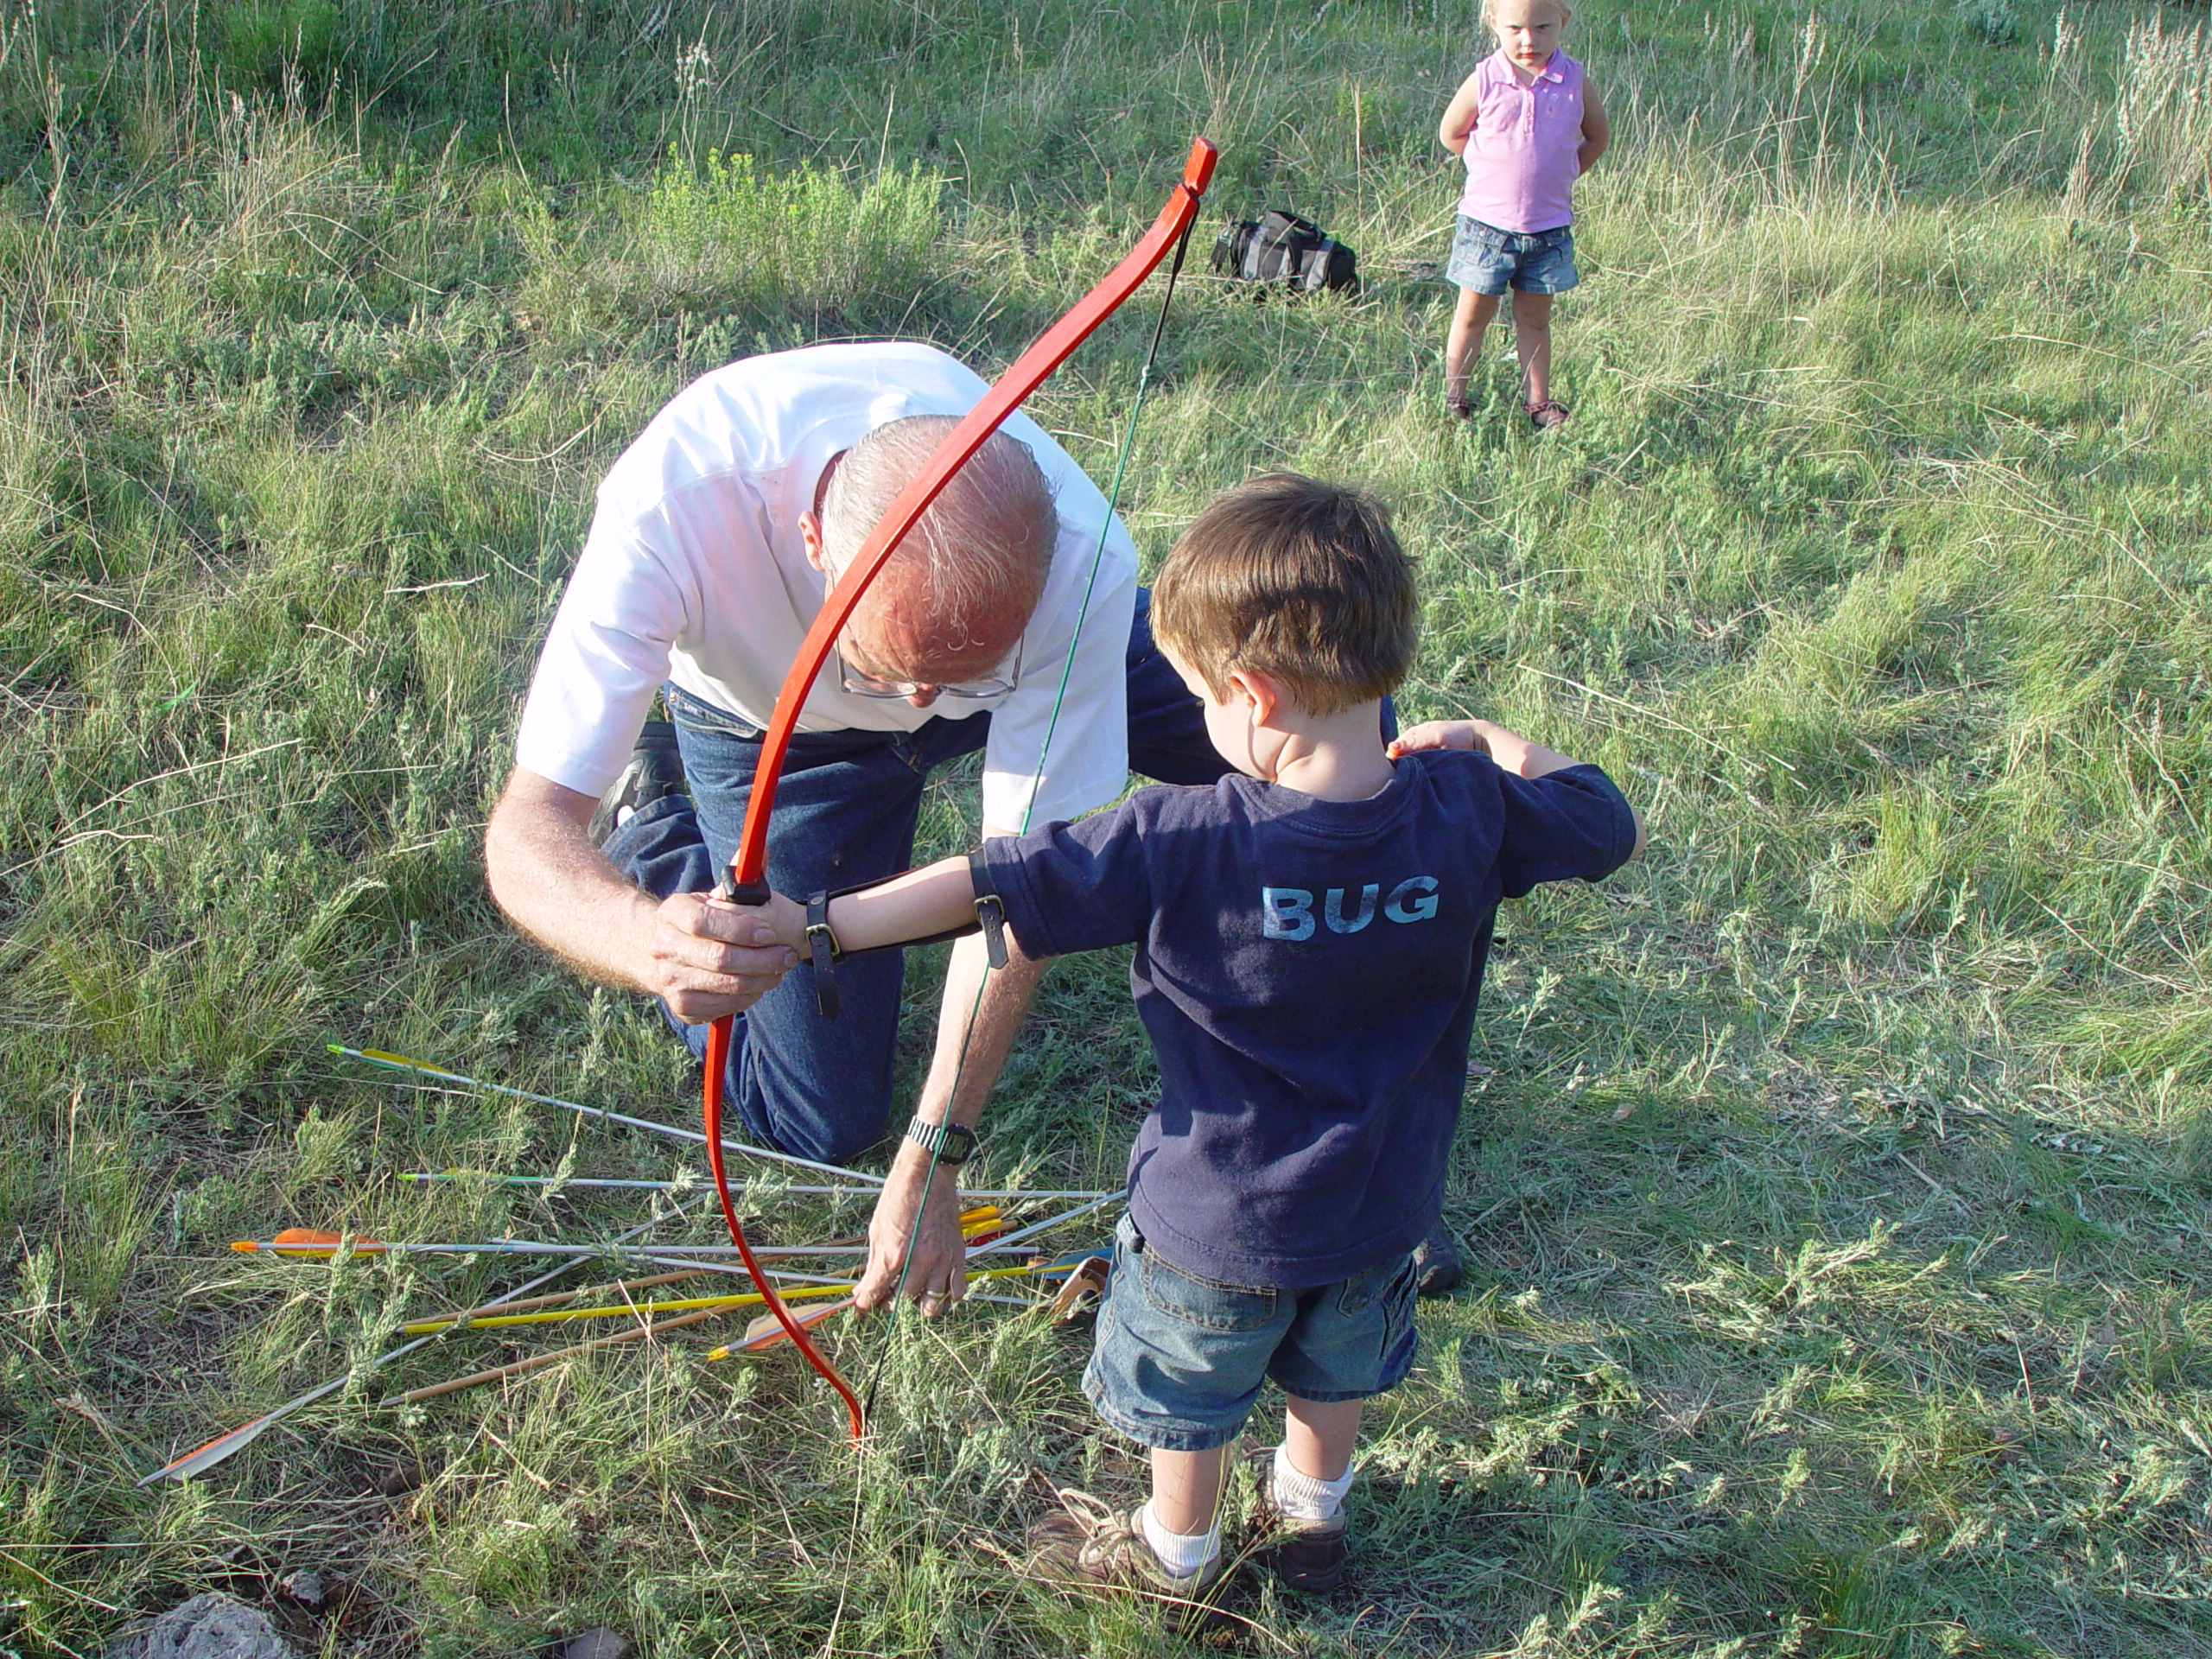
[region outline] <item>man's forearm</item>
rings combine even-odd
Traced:
[[[656,903],[620,874],[560,802],[518,799],[512,787],[486,826],[485,849],[487,883],[497,904],[519,930],[575,970],[596,981],[638,991],[652,990],[644,975]],[[556,786],[545,785],[537,793],[546,794]]]
[[[743,1011],[772,988],[798,957],[776,941],[766,918],[697,893],[677,893],[658,901],[622,878],[586,834],[593,799],[518,767],[486,830],[486,878],[500,906],[523,931],[589,978],[657,996],[677,1019],[695,1024]]]
[[[932,1063],[915,1112],[920,1120],[974,1127],[981,1115],[1042,974],[1043,963],[1021,955],[1017,939],[1008,936],[1009,963],[1003,969],[989,970],[986,941],[978,934],[957,939],[951,950]],[[901,1140],[870,1225],[870,1259],[855,1301],[863,1310],[887,1306],[902,1285],[929,1317],[940,1313],[961,1296],[964,1249],[959,1231],[957,1173],[935,1170],[932,1154],[911,1140]],[[969,914],[972,915],[972,884],[958,871]]]
[[[952,949],[932,1063],[917,1108],[917,1116],[938,1122],[947,1119],[972,1127],[978,1120],[1041,978],[1044,963],[1020,955],[1017,941],[1007,939],[1010,957],[1007,968],[988,972],[986,944],[979,935],[957,939]]]

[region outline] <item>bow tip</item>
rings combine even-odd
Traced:
[[[1194,139],[1187,161],[1182,181],[1194,194],[1202,195],[1209,186],[1218,158],[1218,149],[1203,136]]]

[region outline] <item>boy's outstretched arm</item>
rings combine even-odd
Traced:
[[[906,873],[859,893],[843,895],[830,901],[829,923],[841,951],[868,950],[928,938],[975,922],[975,896],[968,859],[958,855]],[[778,893],[762,910],[779,944],[789,946],[804,959],[808,951],[804,906]]]
[[[1393,760],[1405,753],[1427,749],[1458,749],[1489,754],[1501,768],[1532,780],[1583,763],[1535,743],[1494,722],[1478,719],[1426,721],[1406,730],[1389,746],[1388,753]],[[1643,817],[1630,807],[1637,831],[1630,858],[1640,855],[1647,842]]]
[[[1463,154],[1478,114],[1478,105],[1476,77],[1471,74],[1455,92],[1440,124],[1439,137],[1442,147],[1454,155]]]

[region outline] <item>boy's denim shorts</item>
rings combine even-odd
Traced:
[[[1107,1296],[1098,1315],[1094,1351],[1084,1378],[1084,1391],[1107,1424],[1149,1448],[1196,1452],[1234,1440],[1270,1376],[1290,1395],[1323,1403],[1368,1398],[1393,1388],[1406,1376],[1416,1353],[1415,1274],[1411,1254],[1336,1283],[1310,1289],[1286,1290],[1229,1285],[1184,1272],[1150,1250],[1127,1214],[1119,1222]]]
[[[1464,215],[1458,216],[1453,247],[1446,272],[1447,279],[1459,288],[1488,296],[1503,296],[1510,287],[1521,292],[1548,295],[1561,292],[1579,284],[1571,226],[1526,234],[1504,231]]]

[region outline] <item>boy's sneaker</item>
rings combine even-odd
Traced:
[[[603,795],[588,823],[588,834],[594,845],[603,845],[613,832],[638,810],[669,795],[683,793],[686,783],[675,728],[667,720],[646,720],[625,768]]]
[[[1255,1551],[1253,1559],[1274,1574],[1286,1588],[1302,1594],[1324,1595],[1335,1592],[1343,1580],[1348,1555],[1347,1529],[1342,1516],[1326,1523],[1279,1518],[1276,1535]]]
[[[1039,1581],[1079,1588],[1130,1589],[1161,1603],[1170,1627],[1179,1631],[1194,1630],[1207,1623],[1212,1611],[1205,1600],[1223,1578],[1223,1556],[1218,1553],[1194,1574],[1179,1578],[1168,1573],[1143,1534],[1141,1509],[1118,1510],[1084,1492],[1065,1489],[1057,1491],[1062,1508],[1031,1526],[1026,1575]]]
[[[1464,1280],[1464,1268],[1457,1241],[1440,1217],[1416,1247],[1414,1255],[1417,1295],[1427,1298],[1444,1295],[1457,1288]]]
[[[1286,1588],[1302,1594],[1325,1595],[1334,1592],[1342,1583],[1349,1552],[1347,1526],[1343,1512],[1326,1522],[1286,1516],[1272,1496],[1274,1448],[1246,1440],[1236,1454],[1253,1481],[1256,1495],[1251,1532],[1258,1541],[1249,1559],[1272,1573]]]

